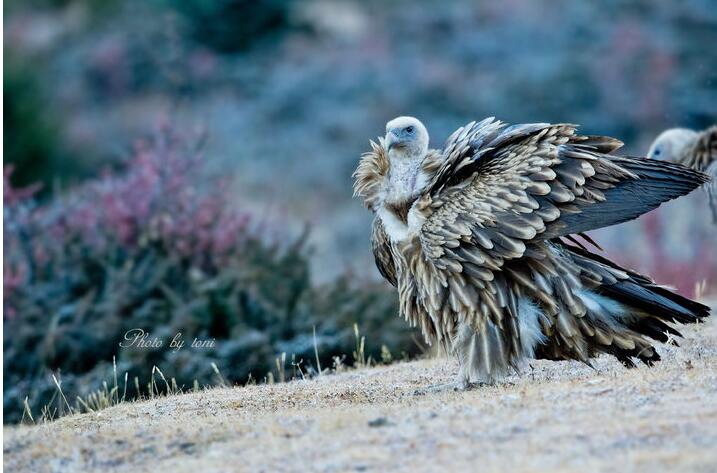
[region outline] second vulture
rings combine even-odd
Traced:
[[[717,126],[713,126],[703,131],[699,132],[683,128],[676,128],[665,131],[658,136],[652,144],[648,153],[649,158],[674,162],[707,173],[713,180],[705,186],[708,196],[710,209],[712,213],[713,223],[717,224]]]

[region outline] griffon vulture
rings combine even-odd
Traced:
[[[631,220],[669,200],[688,193],[708,180],[704,174],[673,163],[612,155],[623,143],[608,137],[578,135],[574,125],[535,123],[509,126],[492,118],[458,128],[448,139],[442,151],[429,149],[429,135],[423,124],[414,117],[399,117],[387,123],[385,136],[362,156],[354,175],[354,189],[374,215],[371,241],[379,273],[398,289],[401,313],[409,323],[419,326],[428,343],[436,342],[458,358],[460,367],[455,389],[495,382],[531,358],[579,360],[589,364],[589,359],[602,353],[611,354],[628,367],[638,360],[650,365],[660,359],[652,340],[667,342],[680,334],[670,323],[693,323],[709,315],[709,308],[677,294],[641,275],[588,251],[587,245],[598,246],[582,232]]]
[[[690,129],[676,128],[665,131],[658,136],[650,147],[648,154],[650,158],[675,162],[708,174],[712,180],[705,188],[708,195],[709,203],[712,214],[713,222],[717,225],[717,126],[713,126],[701,132],[696,132]]]

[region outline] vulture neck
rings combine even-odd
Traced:
[[[409,214],[413,204],[421,194],[427,182],[425,174],[422,170],[422,163],[424,156],[415,155],[411,156],[402,155],[398,157],[390,156],[390,166],[388,176],[388,183],[382,209],[379,213],[390,239],[396,241],[402,241],[409,237],[410,224],[411,218]]]
[[[419,176],[421,170],[421,166],[424,156],[412,155],[405,155],[393,156],[391,152],[389,156],[390,162],[388,185],[386,190],[385,203],[390,206],[409,206],[415,201],[419,194],[423,185],[420,181]]]

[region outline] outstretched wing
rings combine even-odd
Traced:
[[[545,241],[629,220],[697,187],[706,179],[704,175],[675,164],[610,155],[622,144],[610,138],[576,135],[574,125],[529,124],[508,127],[492,119],[461,128],[448,141],[441,166],[436,172],[427,191],[417,203],[424,219],[419,235],[422,256],[408,261],[419,282],[419,299],[436,320],[436,330],[439,340],[455,332],[457,326],[470,326],[466,337],[458,336],[459,349],[483,361],[474,365],[486,370],[478,378],[488,377],[518,353],[529,354],[544,332],[536,326],[543,312],[560,336],[565,350],[570,350],[577,359],[585,359],[588,349],[576,328],[586,309],[577,291],[583,284],[583,269],[574,267],[561,245]],[[535,301],[541,304],[541,312],[534,308]]]
[[[436,172],[430,188],[432,212],[422,227],[421,238],[424,253],[441,269],[452,266],[456,269],[468,260],[488,279],[490,270],[498,270],[506,259],[519,258],[526,254],[528,242],[570,235],[627,221],[655,208],[664,202],[689,192],[704,182],[707,176],[679,165],[647,159],[620,157],[609,154],[622,144],[613,138],[577,135],[574,125],[527,124],[507,127],[498,121],[488,119],[459,129],[447,142],[442,168]]]

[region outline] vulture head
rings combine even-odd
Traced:
[[[419,157],[422,159],[426,154],[428,150],[429,136],[425,127],[417,118],[406,116],[402,116],[389,121],[386,125],[385,145],[389,152],[389,157],[398,159]]]
[[[421,171],[421,165],[428,152],[429,137],[426,127],[415,117],[402,116],[389,121],[386,126],[386,133],[384,141],[384,145],[388,151],[389,168],[386,201],[393,204],[398,204],[412,201],[420,190],[422,184],[419,178]]]
[[[686,148],[691,145],[698,136],[698,132],[683,128],[674,128],[665,131],[658,136],[652,144],[648,153],[648,158],[676,162]]]

